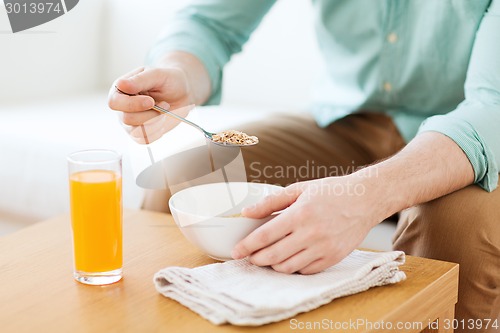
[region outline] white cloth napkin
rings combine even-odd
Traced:
[[[245,259],[212,264],[195,268],[168,267],[155,274],[154,279],[156,289],[165,296],[175,300],[217,325],[228,323],[236,325],[256,326],[282,320],[303,312],[309,311],[332,301],[333,299],[367,290],[372,287],[400,282],[407,277],[398,267],[404,263],[405,255],[402,251],[382,252],[371,252],[355,250],[341,262],[319,273],[313,275],[287,274],[279,273],[267,267],[258,267],[251,264]]]

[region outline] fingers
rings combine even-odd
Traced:
[[[136,126],[144,124],[159,116],[160,114],[156,111],[150,109],[150,110],[145,111],[133,112],[124,112],[123,115],[122,119],[123,123],[127,125]]]
[[[165,70],[157,69],[148,69],[140,71],[130,73],[133,75],[126,75],[118,79],[115,84],[120,90],[128,94],[136,95],[142,92],[147,92],[151,90],[157,89],[163,85],[166,79],[167,73]]]
[[[137,112],[144,111],[150,109],[154,106],[155,102],[153,98],[145,95],[129,96],[116,91],[115,91],[110,94],[108,101],[108,106],[112,109],[117,111],[132,112]]]
[[[302,192],[302,188],[294,184],[283,189],[282,189],[276,193],[271,194],[267,196],[263,199],[252,206],[246,207],[242,209],[242,215],[251,218],[263,218],[268,216],[273,213],[284,209],[294,203],[297,198]]]
[[[293,210],[288,209],[270,221],[264,224],[255,230],[237,244],[232,251],[232,257],[235,259],[245,258],[255,252],[271,245],[282,239],[292,232],[292,228],[289,215],[293,214]]]
[[[108,104],[111,109],[119,111],[141,111],[146,110],[151,108],[154,101],[151,97],[147,96],[128,96],[123,94],[116,91],[115,86],[117,86],[120,90],[128,88],[123,86],[118,82],[125,82],[127,79],[144,71],[145,69],[143,66],[132,71],[125,74],[118,79],[111,87],[108,96]],[[122,90],[125,92],[129,93],[128,91]]]
[[[150,111],[154,113],[154,117],[145,121],[142,124],[142,115],[146,112],[136,113],[125,113],[122,118],[136,116],[138,117],[134,121],[134,126],[128,130],[131,137],[137,142],[143,144],[148,144],[155,141],[163,136],[167,132],[169,131],[180,123],[180,121],[166,114],[155,111]],[[189,105],[172,111],[172,112],[185,118],[194,107],[194,105]],[[163,108],[167,109],[169,104],[162,102],[157,105]]]
[[[331,266],[325,259],[320,257],[316,254],[312,248],[306,248],[308,249],[303,249],[296,252],[291,256],[280,261],[276,264],[272,264],[270,265],[275,271],[287,274],[290,274],[298,272],[306,275],[310,274],[314,274],[322,271]],[[260,266],[269,266],[269,264],[260,264],[255,262],[261,259],[255,259],[253,255],[249,259],[251,263]]]
[[[306,275],[318,273],[335,264],[337,262],[331,263],[329,263],[326,259],[322,258],[312,262],[308,265],[298,270],[299,273]]]
[[[163,85],[169,72],[168,70],[160,69],[149,69],[139,68],[124,75],[117,80],[115,82],[111,88],[108,99],[108,104],[111,109],[119,111],[130,112],[136,112],[150,109],[155,105],[155,100],[150,96],[151,90],[158,89]],[[116,91],[115,86],[119,89],[123,93]]]
[[[260,250],[254,253],[249,256],[249,261],[253,264],[259,266],[270,266],[279,263],[283,262],[297,253],[305,249],[305,245],[297,234],[293,232],[270,246]]]
[[[163,129],[165,133],[170,130],[179,124],[179,120],[167,114],[163,113],[153,110],[139,112],[123,113],[122,120],[124,124],[133,126],[144,125],[148,126],[151,129],[148,133],[151,133],[156,130],[153,126],[149,126],[150,125],[156,124],[157,119],[158,115],[163,115],[167,117],[161,118],[165,120],[163,124]],[[174,110],[170,110],[170,112],[180,116],[186,118],[189,113],[196,105],[192,104]],[[170,106],[167,102],[161,102],[156,104],[167,111]]]
[[[166,131],[164,132],[165,124],[168,120],[165,115],[159,114],[156,117],[149,120],[143,124],[136,126],[132,126],[128,134],[137,142],[143,144],[148,144],[155,141],[161,137]]]
[[[270,266],[277,271],[289,274],[296,272],[303,274],[313,274],[321,271],[337,262],[337,256],[333,256],[330,261],[321,258],[322,248],[317,243],[313,243],[309,240],[310,234],[306,231],[300,231],[294,230],[283,238],[271,245],[251,254],[248,260],[253,264],[259,266]]]
[[[306,267],[317,260],[318,258],[312,249],[309,248],[297,253],[291,257],[280,263],[271,266],[273,269],[279,272],[289,274],[297,272]]]
[[[270,215],[271,213],[285,209],[285,211],[270,221],[258,228],[253,232],[237,244],[233,250],[232,255],[233,259],[240,259],[248,256],[255,252],[271,245],[282,239],[292,232],[292,217],[296,209],[290,207],[296,200],[303,190],[301,185],[294,184],[269,195],[253,206],[244,208],[241,213],[245,216],[253,218],[262,218]]]
[[[177,68],[156,68],[148,69],[140,68],[126,74],[116,80],[110,90],[108,98],[108,104],[111,109],[124,112],[139,112],[148,110],[152,108],[156,101],[167,101],[177,108],[182,105],[186,105],[188,101],[188,88],[186,76],[184,72]],[[152,118],[152,113],[148,114],[150,115],[125,117],[125,123],[134,126],[140,124]]]
[[[143,124],[148,125],[145,123],[151,122],[150,124],[154,123],[153,119],[162,114],[157,111],[149,109],[145,111],[139,112],[124,112],[121,117],[122,122],[126,125],[134,126],[143,125]],[[168,110],[171,106],[166,102],[161,102],[157,105]],[[174,124],[171,128],[175,126]]]

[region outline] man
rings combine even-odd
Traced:
[[[324,76],[317,86],[311,117],[283,115],[264,122],[243,127],[244,131],[260,138],[259,146],[243,151],[249,179],[290,185],[281,192],[241,212],[246,216],[259,218],[283,209],[280,215],[254,232],[238,244],[233,251],[233,258],[248,257],[252,263],[287,273],[313,274],[335,264],[357,247],[374,225],[395,214],[400,214],[393,246],[410,254],[460,263],[459,300],[456,310],[457,319],[479,319],[483,325],[472,327],[476,331],[497,331],[491,326],[485,330],[487,320],[498,320],[500,309],[500,192],[496,191],[500,161],[500,31],[500,0],[405,0],[315,0],[314,4],[317,36],[326,64]],[[196,2],[178,13],[150,54],[149,67],[132,72],[114,82],[121,91],[142,96],[129,96],[112,91],[109,100],[111,109],[123,111],[123,123],[137,127],[158,115],[150,109],[154,103],[175,109],[188,104],[216,104],[220,99],[222,69],[232,54],[237,53],[274,2],[270,0],[206,0]],[[253,161],[267,167],[311,165],[336,166],[340,170],[370,165],[359,171],[320,178],[311,174],[295,183],[293,176],[273,173],[268,178],[250,166]],[[157,194],[147,197],[145,208],[165,210],[158,202],[167,202]],[[161,124],[156,131],[161,134],[174,126]],[[457,331],[472,331],[464,320]]]

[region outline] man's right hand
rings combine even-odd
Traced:
[[[108,104],[111,109],[122,112],[120,118],[133,139],[140,143],[149,143],[156,140],[180,122],[171,117],[151,109],[155,104],[165,109],[171,110],[182,117],[186,117],[190,109],[183,107],[192,104],[200,104],[207,100],[210,93],[210,80],[208,74],[200,61],[192,55],[184,52],[173,52],[166,55],[159,63],[159,67],[146,68],[142,67],[124,75],[116,80],[111,87],[108,98]],[[124,93],[119,92],[117,88]]]

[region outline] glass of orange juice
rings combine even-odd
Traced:
[[[121,155],[111,150],[86,150],[73,153],[68,156],[70,195],[72,229],[73,233],[74,267],[74,278],[81,283],[93,285],[104,285],[119,281],[122,277],[122,198]]]

